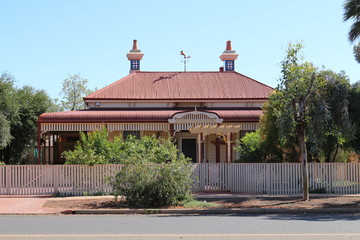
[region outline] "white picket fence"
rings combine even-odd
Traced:
[[[111,193],[111,188],[108,183],[107,178],[112,176],[124,166],[122,165],[98,165],[94,166],[78,165],[23,165],[19,166],[10,165],[6,166],[0,166],[0,195],[47,195],[59,193],[63,195],[90,195],[107,193]],[[301,164],[297,163],[219,163],[211,164],[193,164],[193,175],[194,181],[193,192],[212,191],[228,191],[236,193],[264,194],[300,194],[302,190]],[[360,193],[360,163],[311,163],[309,166],[309,179],[310,189],[325,191],[328,193],[343,194],[351,194]]]

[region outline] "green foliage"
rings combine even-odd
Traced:
[[[20,89],[14,88],[14,77],[7,73],[3,73],[0,77],[0,158],[1,160],[11,164],[20,164],[25,157],[26,153],[26,147],[29,145],[33,145],[36,143],[37,129],[36,121],[39,115],[47,111],[54,106],[51,99],[48,96],[43,90],[36,90],[32,87],[26,86]]]
[[[64,110],[69,110],[71,111],[86,108],[86,106],[83,100],[83,97],[85,97],[92,92],[92,91],[87,88],[87,86],[88,80],[83,78],[78,74],[76,75],[69,75],[67,79],[65,79],[62,83],[62,91],[59,93],[64,97],[61,101],[62,106]]]
[[[236,161],[239,162],[263,162],[264,160],[264,153],[262,147],[262,139],[258,131],[254,132],[251,132],[246,134],[243,138],[238,141],[239,145],[239,146],[234,149],[238,152],[239,152],[240,158]]]
[[[111,150],[115,144],[115,143],[108,141],[108,133],[106,129],[101,130],[103,131],[95,131],[87,135],[81,132],[80,135],[80,142],[78,142],[73,151],[69,151],[63,152],[63,155],[66,159],[66,164],[86,164],[91,166],[97,164],[109,164],[117,162],[114,158],[116,152]]]
[[[2,161],[0,161],[0,165],[7,165]]]
[[[360,63],[360,41],[358,44],[353,47],[353,52],[355,60],[359,63]]]
[[[325,100],[328,110],[330,116],[326,123],[326,130],[324,133],[324,143],[321,149],[317,150],[320,154],[324,156],[326,162],[334,161],[337,159],[337,155],[339,148],[343,148],[345,144],[354,138],[354,129],[353,125],[350,121],[348,112],[350,84],[348,78],[344,72],[336,73],[330,70],[323,70],[318,73],[325,79],[326,83],[324,87],[324,94],[320,97]],[[314,115],[318,112],[314,111]]]
[[[0,76],[0,150],[8,146],[13,138],[11,134],[11,123],[18,121],[18,106],[16,103],[14,83],[14,77],[4,71]]]
[[[168,160],[177,161],[184,161],[185,159],[183,154],[178,155],[178,150],[174,144],[172,143],[170,138],[166,139],[162,138],[158,139],[154,136],[146,136],[141,139],[137,139],[133,136],[129,136],[125,142],[121,136],[116,136],[113,141],[109,141],[108,131],[104,128],[103,130],[90,133],[88,135],[81,133],[80,141],[78,142],[73,151],[65,151],[63,154],[66,159],[66,164],[85,164],[89,165],[102,164],[140,164],[163,163]]]
[[[221,205],[216,203],[203,201],[192,200],[194,201],[190,201],[183,204],[184,207],[189,208],[209,208],[220,207]]]
[[[116,197],[120,196],[124,196],[130,207],[153,207],[170,206],[175,205],[181,202],[186,202],[192,200],[191,189],[193,183],[191,175],[192,173],[192,165],[187,162],[174,162],[169,164],[149,165],[141,164],[127,165],[121,169],[111,181],[113,192]]]
[[[344,21],[353,20],[353,24],[351,26],[349,33],[349,40],[352,42],[359,38],[360,34],[360,4],[359,0],[346,0],[344,4],[344,13],[343,17]]]
[[[8,146],[8,147],[4,149],[3,153],[8,156],[8,160],[13,164],[17,164],[21,163],[21,160],[25,158],[26,154],[26,147],[35,145],[37,137],[37,126],[36,121],[39,115],[47,111],[52,105],[51,99],[48,96],[43,90],[36,90],[33,88],[28,86],[24,86],[24,87],[16,91],[17,102],[19,106],[19,121],[13,122],[11,125],[11,132],[14,139]]]
[[[324,188],[311,188],[309,189],[309,193],[325,194],[327,193],[326,188],[322,187]]]
[[[303,46],[299,43],[294,45],[290,45],[285,59],[282,63],[282,76],[278,87],[277,88],[278,94],[274,95],[272,99],[278,107],[275,111],[280,132],[280,141],[285,145],[290,144],[293,138],[298,140],[300,135],[305,133],[305,129],[306,127],[307,137],[312,140],[318,139],[320,135],[324,132],[324,122],[326,122],[329,117],[325,102],[320,96],[325,83],[323,79],[318,77],[317,76],[315,67],[310,62],[299,62],[302,58],[300,55],[300,51]],[[315,110],[317,114],[312,114]]]
[[[353,20],[353,24],[351,25],[350,30],[348,34],[348,39],[349,37],[350,42],[355,43],[355,41],[359,39],[360,33],[360,4],[359,0],[346,0],[344,4],[344,12],[343,19],[344,21]],[[359,64],[360,62],[360,44],[359,42],[354,46],[353,51],[355,59]]]
[[[283,159],[284,153],[283,147],[280,143],[279,128],[276,122],[277,118],[275,114],[275,109],[278,109],[278,106],[274,105],[278,102],[271,100],[278,92],[274,92],[269,98],[269,102],[265,103],[262,107],[264,113],[260,119],[260,125],[259,134],[261,135],[262,139],[261,147],[268,162],[279,162],[286,161],[287,158]],[[294,144],[295,140],[287,141],[293,144],[287,144],[287,149],[291,148]]]
[[[283,69],[282,71],[283,75],[276,90],[269,98],[269,103],[263,107],[265,114],[261,119],[260,134],[264,138],[262,146],[268,158],[274,159],[276,158],[285,161],[299,161],[301,149],[305,149],[306,153],[310,161],[324,159],[327,161],[335,161],[338,150],[353,138],[354,129],[349,119],[348,110],[349,80],[344,72],[336,73],[330,70],[323,70],[319,71],[310,63],[299,61],[303,58],[298,54],[302,47],[301,43],[295,45],[290,45],[286,58],[282,63]]]
[[[349,147],[350,147],[358,153],[360,153],[360,101],[360,81],[358,81],[351,86],[349,96],[349,117],[351,122],[355,127],[355,136],[353,140],[349,143]]]

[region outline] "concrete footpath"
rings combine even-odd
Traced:
[[[50,196],[0,196],[0,214],[2,215],[13,214],[11,215],[21,214],[30,215],[55,214],[59,214],[67,211],[70,209],[62,209],[44,208],[42,207],[45,202],[52,197]]]
[[[161,209],[66,209],[44,208],[43,206],[46,201],[50,199],[57,199],[51,196],[0,196],[0,215],[16,215],[20,214],[25,215],[38,215],[61,214],[264,214],[287,213],[360,213],[360,208],[325,208],[303,209],[293,209],[254,208],[226,208],[204,209],[175,208]],[[202,200],[210,200],[219,199],[217,200],[244,198],[265,198],[300,197],[302,196],[293,195],[289,196],[285,195],[253,195],[222,193],[217,194],[202,193],[194,195],[196,198]],[[338,195],[326,194],[328,195],[321,194],[322,197],[333,197]],[[78,200],[94,197],[71,197]],[[316,197],[320,195],[313,194],[312,197]],[[109,198],[109,196],[104,196],[104,198]],[[354,196],[359,197],[359,195],[351,195]]]

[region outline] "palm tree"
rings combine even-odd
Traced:
[[[344,16],[343,20],[346,21],[350,20],[350,19],[354,20],[354,22],[351,27],[349,33],[349,39],[352,43],[353,42],[358,38],[360,37],[360,0],[346,0],[344,4]]]

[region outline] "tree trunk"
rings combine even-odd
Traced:
[[[303,124],[302,123],[299,127],[299,138],[300,154],[302,165],[303,191],[303,199],[304,201],[308,201],[309,199],[309,190],[308,175],[308,171],[307,152],[305,140],[305,129]]]
[[[338,145],[337,143],[336,148],[332,161],[333,162],[335,162],[337,154],[338,154],[339,147],[339,143]]]

